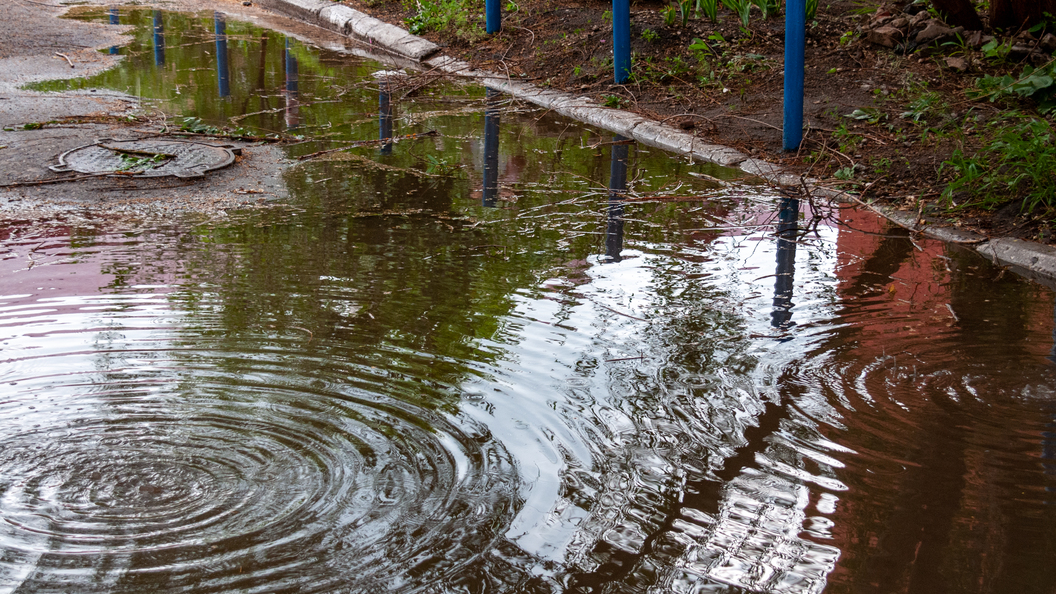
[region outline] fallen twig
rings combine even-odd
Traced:
[[[54,55],[58,56],[66,60],[69,64],[71,68],[75,68],[75,67],[72,61],[66,54],[58,52],[57,53],[56,51]]]
[[[617,314],[623,316],[639,321],[648,322],[648,320],[631,315],[614,309],[604,305],[596,301],[592,300],[591,301],[600,307],[609,311]]]

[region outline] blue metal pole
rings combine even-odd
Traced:
[[[802,141],[804,81],[805,71],[805,29],[806,11],[805,0],[787,0],[785,11],[785,59],[783,145],[784,150],[797,150]]]
[[[154,54],[155,62],[156,66],[163,66],[165,63],[165,46],[164,29],[161,10],[153,10],[153,32]]]
[[[617,84],[627,83],[631,70],[629,0],[613,0],[612,8],[613,32],[614,77]]]
[[[485,0],[486,33],[490,34],[499,32],[501,29],[501,11],[500,0]]]
[[[218,75],[219,97],[226,97],[230,95],[229,80],[229,74],[227,50],[226,23],[221,12],[214,12],[215,41],[216,51],[216,59]]]

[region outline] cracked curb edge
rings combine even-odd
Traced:
[[[694,136],[673,127],[633,113],[602,106],[588,98],[542,88],[491,72],[472,70],[469,64],[447,56],[429,57],[441,51],[439,46],[400,28],[330,0],[256,0],[260,6],[345,35],[358,37],[387,50],[437,70],[467,78],[475,78],[481,84],[587,124],[610,131],[649,146],[701,161],[738,169],[780,187],[806,187],[813,194],[829,198],[838,198],[846,192],[823,186],[819,180],[797,176],[770,162],[750,157],[730,147],[702,142]],[[992,238],[950,227],[932,225],[918,219],[915,213],[868,205],[871,210],[906,228],[944,242],[970,247],[995,264],[1008,267],[1018,274],[1056,290],[1056,248],[1033,242],[1009,238]]]

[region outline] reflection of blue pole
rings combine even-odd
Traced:
[[[484,152],[483,191],[482,206],[491,208],[496,206],[498,191],[498,170],[500,113],[497,106],[502,93],[487,87],[486,92],[486,105],[484,121]]]
[[[226,28],[226,24],[222,13],[218,12],[214,12],[216,56],[219,96],[224,97],[230,96]]]
[[[299,87],[298,62],[291,50],[292,46],[289,37],[285,42],[284,56],[285,86],[286,107],[285,112],[285,122],[288,130],[296,129],[299,125],[299,103],[298,99]]]
[[[613,0],[612,8],[613,30],[613,51],[615,83],[621,84],[626,82],[631,72],[630,35],[629,0]]]
[[[786,328],[791,325],[791,316],[795,261],[796,239],[798,229],[799,201],[785,196],[781,201],[778,215],[777,236],[777,267],[772,316],[772,326],[779,328]]]
[[[115,7],[109,9],[109,24],[114,25],[120,25],[119,15],[119,10]],[[118,54],[119,51],[118,46],[111,46],[109,49],[109,54],[114,55]]]
[[[805,0],[787,0],[785,12],[785,59],[783,145],[784,150],[797,150],[802,141],[804,81],[805,71],[805,23],[806,11]]]
[[[610,177],[609,186],[608,220],[606,236],[606,255],[611,261],[620,262],[623,244],[624,220],[624,197],[627,185],[626,179],[627,173],[628,144],[613,144],[611,152]],[[617,135],[613,137],[613,142],[621,142],[626,140],[623,136]]]
[[[380,78],[379,97],[379,140],[383,141],[381,146],[380,153],[386,155],[392,153],[393,124],[390,85],[387,77]]]
[[[165,63],[165,47],[164,28],[162,18],[162,14],[160,10],[153,10],[153,37],[155,66],[163,66]]]
[[[501,13],[500,0],[485,0],[486,33],[490,34],[499,32],[501,29]]]

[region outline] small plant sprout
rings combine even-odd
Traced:
[[[668,5],[660,11],[663,18],[664,24],[669,27],[674,25],[677,19],[677,9],[672,5]]]
[[[698,13],[703,13],[708,19],[714,23],[717,22],[717,16],[718,0],[696,0],[696,9]]]

